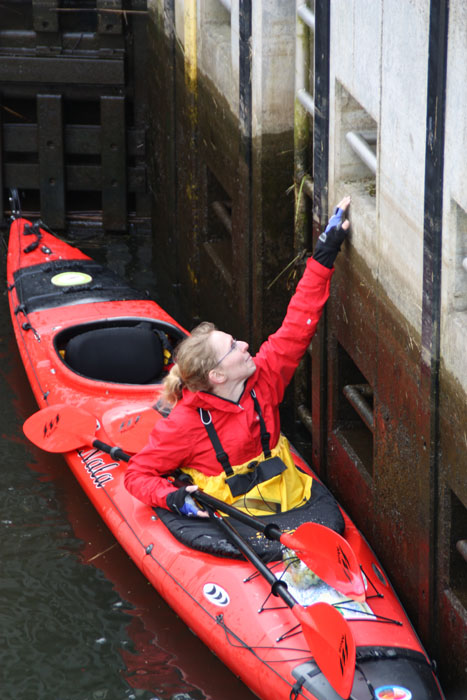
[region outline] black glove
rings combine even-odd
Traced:
[[[190,493],[188,492],[186,487],[182,487],[170,493],[166,497],[166,502],[169,509],[179,515],[196,516],[199,509],[196,505]]]
[[[325,231],[319,237],[314,250],[313,257],[317,262],[330,269],[333,267],[336,257],[347,234],[347,229],[342,228],[344,213],[342,209],[337,208],[335,213],[331,218]]]

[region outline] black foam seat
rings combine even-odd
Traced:
[[[161,376],[164,364],[163,350],[160,338],[154,331],[147,327],[135,326],[131,327],[115,327],[95,329],[77,335],[70,339],[66,346],[65,353],[65,362],[75,371],[87,377],[104,381],[133,384],[147,384],[157,380]]]

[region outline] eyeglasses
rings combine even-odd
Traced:
[[[234,338],[231,343],[231,347],[230,348],[221,358],[214,366],[214,368],[221,364],[226,357],[232,352],[236,350],[238,346],[238,341]]]

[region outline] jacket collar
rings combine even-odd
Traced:
[[[187,389],[183,389],[183,404],[188,407],[196,409],[202,408],[208,410],[215,409],[227,412],[235,413],[242,410],[242,404],[245,398],[256,383],[257,379],[257,370],[253,375],[246,380],[242,394],[238,403],[218,396],[213,393],[205,391],[192,392]]]

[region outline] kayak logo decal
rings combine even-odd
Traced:
[[[203,588],[203,593],[206,599],[213,604],[220,607],[224,607],[229,605],[230,601],[229,595],[222,587],[217,584],[213,583],[206,583]]]
[[[411,691],[403,687],[394,685],[385,685],[387,686],[382,686],[375,689],[375,697],[379,700],[412,700],[412,695]]]
[[[349,652],[347,640],[347,636],[343,635],[340,642],[339,646],[340,662],[340,666],[342,675],[344,675],[346,666],[349,659]]]
[[[54,419],[48,421],[44,424],[43,431],[43,438],[46,439],[50,438],[53,434],[58,425],[60,418],[59,412],[58,411]]]
[[[119,462],[114,462],[106,463],[102,456],[104,453],[96,449],[92,449],[87,451],[79,450],[77,452],[85,468],[92,480],[96,488],[102,488],[106,482],[113,480],[113,475],[109,472],[119,466]]]
[[[347,578],[349,582],[352,580],[351,576],[349,572],[351,568],[349,561],[346,555],[340,546],[337,547],[337,558],[338,562],[342,568],[344,574]]]

